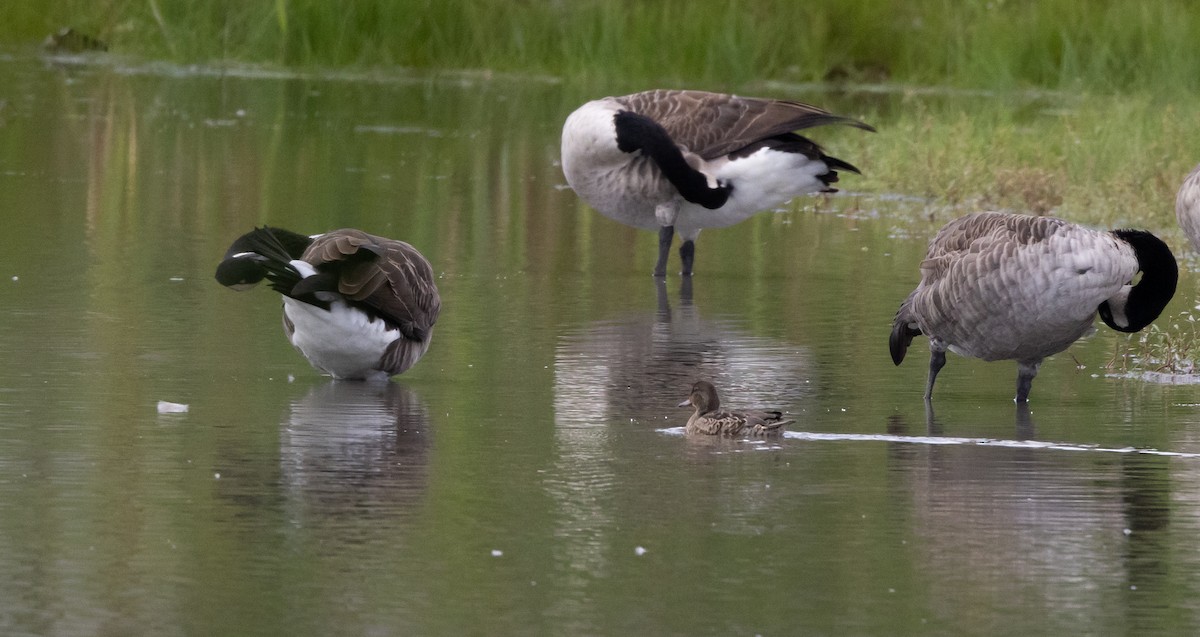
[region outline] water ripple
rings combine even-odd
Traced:
[[[882,434],[826,433],[796,431],[785,431],[783,438],[798,440],[821,441],[882,442],[944,446],[948,445],[967,446],[980,446],[1044,450],[1152,455],[1183,458],[1200,458],[1200,453],[1166,451],[1150,448],[1128,447],[1106,447],[1094,444],[1082,444],[1027,440],[960,437],[910,436]],[[670,427],[656,430],[661,433],[672,435],[685,435],[684,427]],[[747,443],[761,443],[761,439],[746,439]]]

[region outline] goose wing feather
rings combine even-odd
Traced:
[[[320,269],[324,265],[340,262],[337,291],[347,299],[374,310],[386,320],[397,325],[409,340],[423,340],[431,330],[440,312],[440,301],[431,265],[415,248],[404,242],[375,236],[356,230],[344,229],[327,233],[316,238],[304,253],[303,260]]]
[[[1088,330],[1099,304],[1113,295],[1137,273],[1137,261],[1131,250],[1108,233],[1089,230],[1057,219],[995,213],[982,213],[957,219],[946,226],[932,239],[926,260],[921,264],[922,281],[906,303],[922,332],[985,360],[1042,356],[1062,350]]]
[[[873,132],[873,127],[854,119],[835,115],[815,106],[793,101],[750,98],[692,90],[655,90],[614,98],[625,108],[649,117],[662,125],[676,142],[705,159],[712,159],[737,151],[762,140],[799,130],[830,124],[845,124]]]

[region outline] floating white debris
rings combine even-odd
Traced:
[[[157,404],[157,412],[161,414],[182,413],[188,413],[190,405],[159,400]]]
[[[494,557],[499,557],[503,555],[503,551],[502,551],[498,549],[492,549],[490,554]]]
[[[11,278],[12,281],[15,282],[19,281],[19,277],[14,275]]]
[[[641,546],[637,546],[634,551],[636,556],[640,556],[644,555],[647,551],[648,550]]]
[[[295,379],[295,376],[291,374],[288,374],[287,378],[287,382],[290,383],[294,383]]]
[[[169,278],[169,281],[174,282],[183,282],[185,279],[182,277],[177,276],[173,276]]]
[[[214,473],[214,479],[219,479],[221,478],[221,474],[219,472],[215,472],[217,473]]]

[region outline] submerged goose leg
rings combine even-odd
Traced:
[[[691,276],[693,272],[693,267],[695,247],[694,241],[690,240],[684,240],[679,248],[679,252],[682,263],[681,275],[686,276]]]
[[[1041,361],[1039,360],[1032,362],[1018,362],[1018,375],[1016,396],[1014,400],[1017,403],[1027,403],[1028,397],[1033,379],[1037,375]]]
[[[924,397],[927,402],[932,399],[932,393],[936,377],[946,362],[946,355],[944,350],[935,349],[931,349],[929,372],[926,391]]]
[[[658,259],[654,271],[653,276],[658,277],[666,277],[666,265],[669,255],[674,234],[674,230],[673,226],[661,226],[659,232],[659,244]]]

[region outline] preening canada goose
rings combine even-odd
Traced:
[[[731,226],[761,211],[779,206],[801,194],[833,191],[838,169],[859,173],[853,165],[824,153],[819,145],[793,131],[829,124],[845,124],[873,132],[868,124],[798,102],[752,98],[690,90],[654,90],[618,97],[607,97],[586,103],[567,117],[562,134],[562,167],[568,183],[583,200],[611,219],[638,228],[659,231],[659,251],[654,276],[663,276],[674,233],[681,235],[680,254],[684,276],[692,273],[695,240],[701,229]]]
[[[1197,165],[1185,179],[1177,193],[1176,204],[1176,214],[1178,222],[1195,250],[1200,251],[1200,165]]]
[[[698,381],[693,384],[689,397],[678,405],[678,407],[692,406],[695,410],[686,425],[686,434],[723,435],[732,436],[741,435],[769,435],[781,433],[792,420],[784,420],[782,412],[776,411],[760,411],[738,412],[723,410],[715,386],[706,381]]]
[[[248,289],[266,278],[271,287],[283,295],[283,327],[289,340],[317,369],[339,379],[385,379],[409,369],[428,349],[441,304],[430,263],[411,245],[348,228],[310,237],[277,228],[264,227],[253,230],[235,240],[216,270],[217,281],[236,290]]]
[[[893,363],[900,365],[914,336],[924,334],[930,338],[931,359],[925,397],[930,400],[935,379],[945,362],[945,350],[989,361],[1010,359],[1018,362],[1016,402],[1026,402],[1032,382],[1043,359],[1064,350],[1092,330],[1096,312],[1114,330],[1135,333],[1157,318],[1174,294],[1178,276],[1177,264],[1168,246],[1149,232],[1137,230],[1093,231],[1057,218],[988,212],[964,216],[945,225],[931,241],[926,258],[921,264],[921,281],[897,311],[889,340]],[[1131,284],[1138,272],[1142,273],[1139,283]]]

